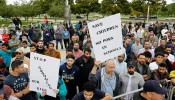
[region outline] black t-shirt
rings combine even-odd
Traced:
[[[8,75],[4,81],[4,85],[5,84],[9,86],[13,89],[14,93],[20,92],[21,91],[26,88],[29,82],[29,78],[27,73],[23,73],[18,76],[14,76],[10,74]],[[23,100],[33,100],[31,93],[28,94],[18,99]]]
[[[133,100],[147,100],[147,99],[141,96],[141,92],[137,92],[139,93],[135,93],[133,97]]]
[[[97,89],[96,89],[94,94],[91,100],[99,100],[105,97],[105,92],[101,91]],[[85,100],[83,92],[78,93],[77,96],[76,94],[72,100]]]

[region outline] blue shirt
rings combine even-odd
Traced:
[[[8,50],[8,53],[2,50],[0,50],[0,56],[1,56],[3,60],[6,65],[6,67],[9,67],[11,62],[12,56],[11,57],[12,53],[11,50]]]
[[[113,95],[113,90],[115,89],[116,85],[116,81],[115,74],[113,74],[111,78],[106,74],[105,67],[104,69],[104,73],[103,71],[104,77],[104,81],[102,89],[104,92],[109,93],[112,97]]]
[[[70,32],[69,34],[68,30],[67,32],[63,32],[63,35],[64,39],[69,39]]]

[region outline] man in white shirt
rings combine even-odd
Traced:
[[[172,47],[169,45],[167,45],[165,51],[167,51],[169,54],[168,59],[172,64],[175,60],[175,59],[174,55],[171,54],[172,50]]]
[[[21,49],[23,50],[24,55],[25,55],[30,52],[30,47],[28,47],[27,42],[28,41],[22,41],[22,45]]]
[[[154,69],[158,69],[158,65],[162,62],[163,62],[163,60],[164,54],[160,52],[159,52],[155,54],[155,61],[149,64],[149,67],[151,71],[156,70]]]
[[[143,36],[144,30],[141,25],[140,27],[137,31],[137,35],[136,33],[137,38],[141,39],[140,40],[140,43],[143,44]]]
[[[163,28],[161,32],[162,36],[164,36],[167,31],[168,33],[167,27],[164,27],[164,30]]]

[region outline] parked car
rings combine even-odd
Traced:
[[[83,19],[84,17],[77,15],[79,16],[76,16],[77,19]]]
[[[129,19],[136,19],[136,17],[134,16],[130,16]]]
[[[164,19],[166,20],[175,20],[175,18],[171,17],[169,18]]]
[[[151,16],[150,19],[157,19],[157,16]]]

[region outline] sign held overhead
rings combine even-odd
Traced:
[[[96,60],[103,62],[107,60],[112,59],[117,56],[123,53],[123,45],[122,38],[121,23],[121,19],[120,14],[115,14],[117,15],[114,15],[104,18],[88,23],[88,26],[90,34],[93,47],[95,55]]]

